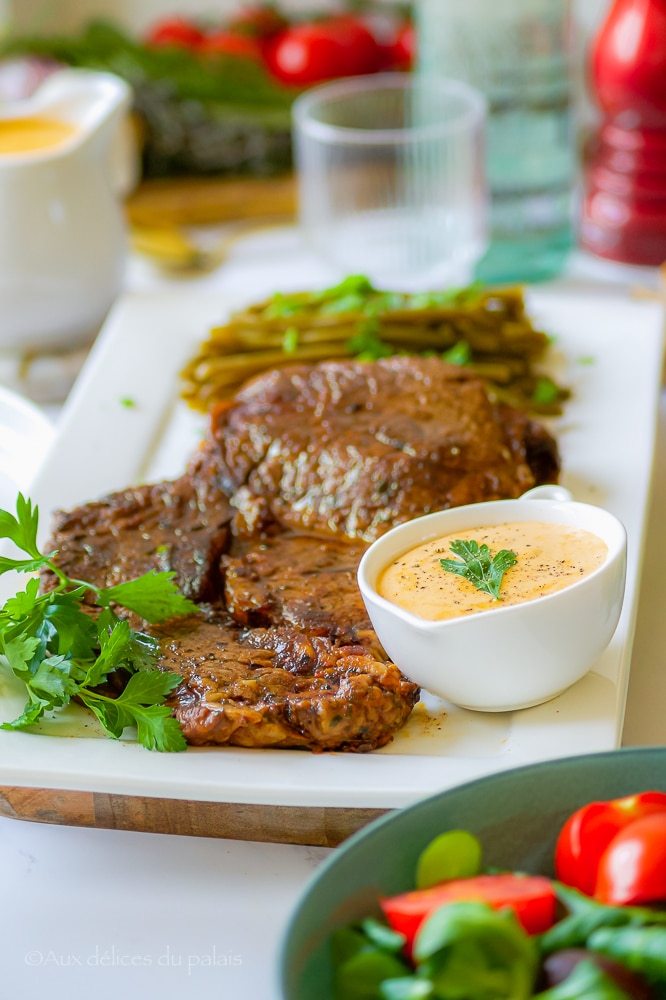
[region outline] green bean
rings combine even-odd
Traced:
[[[554,383],[544,395],[544,381],[535,367],[545,357],[550,341],[546,334],[534,328],[526,312],[521,288],[485,289],[473,286],[455,291],[412,295],[378,291],[363,277],[353,276],[332,289],[275,296],[234,313],[225,325],[214,327],[182,372],[182,395],[192,406],[205,410],[213,400],[231,397],[246,379],[272,367],[359,355],[363,360],[397,353],[440,354],[465,365],[487,384],[493,397],[512,406],[544,414],[558,414],[569,390]]]

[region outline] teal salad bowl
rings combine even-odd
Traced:
[[[298,902],[283,939],[279,971],[282,1000],[335,1000],[330,938],[334,930],[362,917],[379,915],[378,898],[413,889],[416,864],[420,853],[433,838],[447,829],[468,829],[482,841],[484,865],[553,876],[553,853],[558,833],[570,813],[591,801],[617,798],[647,790],[666,791],[666,747],[629,748],[549,761],[501,772],[458,786],[378,819],[345,842],[316,872]]]

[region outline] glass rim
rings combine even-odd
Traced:
[[[482,121],[487,112],[487,101],[481,92],[465,82],[447,77],[430,77],[426,80],[406,73],[393,72],[343,78],[322,84],[308,90],[293,101],[292,116],[297,129],[305,135],[325,143],[341,142],[351,145],[375,145],[404,143],[435,138],[473,128]],[[327,124],[312,117],[312,110],[320,102],[341,97],[350,97],[367,92],[393,90],[404,92],[437,88],[446,95],[462,98],[468,103],[448,121],[416,126],[406,126],[395,128],[360,128]]]

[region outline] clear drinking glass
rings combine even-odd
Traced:
[[[467,84],[445,79],[417,80],[405,74],[394,73],[344,79],[312,89],[295,101],[293,111],[300,221],[308,243],[341,274],[365,274],[379,287],[408,291],[433,289],[469,281],[475,263],[485,250],[487,205],[484,143],[485,99]]]

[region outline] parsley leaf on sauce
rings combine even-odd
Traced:
[[[484,544],[480,545],[475,541],[456,540],[450,544],[450,550],[461,559],[440,559],[442,570],[464,577],[478,589],[488,594],[497,600],[501,600],[500,591],[501,582],[506,571],[517,563],[516,554],[510,550],[502,549],[493,557],[488,546]]]

